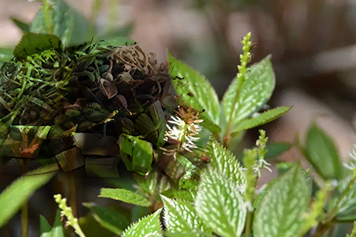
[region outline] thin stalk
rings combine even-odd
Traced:
[[[76,186],[75,177],[72,170],[72,172],[69,172],[69,188],[70,192],[69,199],[70,205],[72,208],[73,214],[74,216],[78,216],[77,196],[76,194],[77,194]]]
[[[252,222],[253,216],[253,212],[248,211],[246,223],[245,234],[246,237],[249,237],[251,232]]]
[[[50,2],[49,0],[43,0],[43,4],[42,9],[44,14],[45,22],[47,29],[47,33],[52,34],[53,34],[52,29],[52,25],[50,9],[51,9]]]

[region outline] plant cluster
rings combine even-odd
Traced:
[[[16,158],[23,167],[27,164],[21,158],[33,160],[51,160],[55,162],[43,162],[43,167],[24,174],[0,194],[0,228],[21,208],[23,236],[27,236],[26,202],[35,191],[54,177],[59,168],[68,171],[84,166],[89,174],[118,179],[117,163],[124,164],[134,184],[132,188],[117,187],[101,189],[98,197],[119,200],[116,207],[104,207],[91,202],[82,203],[91,212],[86,216],[78,218],[59,193],[54,196],[59,208],[52,228],[44,217],[40,217],[40,236],[65,236],[70,225],[78,236],[204,236],[245,237],[322,236],[326,233],[332,236],[341,222],[355,222],[356,183],[356,147],[351,156],[351,162],[343,166],[333,141],[315,124],[309,129],[305,145],[296,142],[295,146],[299,149],[312,166],[305,171],[299,163],[293,164],[279,162],[276,167],[281,175],[262,188],[255,187],[263,169],[271,171],[271,165],[266,161],[291,148],[291,144],[269,143],[265,131],[261,129],[255,147],[243,150],[240,159],[232,151],[240,142],[246,130],[265,124],[285,114],[292,107],[280,107],[268,110],[263,110],[273,91],[275,79],[270,56],[250,66],[251,52],[251,33],[247,34],[242,41],[243,48],[237,74],[220,102],[215,91],[207,79],[169,53],[168,57],[169,65],[158,65],[153,54],[145,54],[137,44],[117,45],[113,46],[107,42],[84,43],[72,46],[70,37],[54,27],[65,14],[74,14],[63,1],[57,0],[52,2],[44,1],[43,7],[32,24],[45,32],[26,33],[14,51],[14,58],[2,66],[0,92],[0,144],[0,159]],[[50,145],[56,140],[65,146]],[[354,227],[349,237],[355,237],[356,227]],[[61,223],[66,218],[65,227]]]

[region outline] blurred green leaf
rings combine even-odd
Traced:
[[[154,213],[150,215],[143,218],[129,227],[123,234],[122,237],[135,237],[158,236],[162,236],[162,233],[160,221],[160,218],[161,208]]]
[[[139,194],[133,192],[129,190],[116,188],[117,189],[106,188],[102,188],[98,197],[108,198],[118,200],[123,202],[132,204],[140,206],[146,207],[150,206],[150,201],[145,197]]]
[[[271,61],[271,57],[267,56],[266,58],[250,67],[246,75],[246,81],[243,83],[241,88],[237,88],[238,86],[238,82],[237,77],[234,79],[228,88],[223,97],[222,103],[224,108],[224,112],[228,123],[235,126],[244,119],[249,117],[260,109],[270,98],[272,94],[275,84],[275,77],[272,66]],[[238,90],[241,92],[237,95]]]
[[[83,205],[91,210],[96,221],[98,221],[101,226],[109,230],[117,235],[120,235],[130,223],[130,220],[124,215],[120,212],[117,211],[112,208],[106,207],[100,207],[98,206],[94,203],[83,203]]]
[[[276,119],[288,112],[292,107],[278,107],[264,112],[255,117],[247,119],[241,121],[233,131],[232,134],[240,132],[244,130],[250,129],[255,127],[260,126]]]
[[[52,34],[58,36],[61,40],[65,46],[79,44],[85,42],[88,38],[88,26],[85,18],[79,13],[66,4],[63,0],[54,0],[48,2],[48,9],[43,9],[46,7],[42,7],[37,13],[30,26],[30,31],[35,33]],[[47,20],[45,15],[48,10],[50,21],[45,21]]]
[[[55,174],[55,172],[43,173],[47,171],[47,167],[43,167],[28,173],[22,176],[15,181],[0,194],[0,228],[14,215],[16,214],[21,207],[32,195],[37,189],[49,181]]]
[[[117,46],[130,45],[135,43],[134,41],[126,37],[117,37],[113,38],[109,38],[105,39],[105,42],[110,45]]]
[[[216,234],[226,237],[231,237],[240,236],[245,225],[246,213],[247,212],[242,195],[238,190],[238,186],[230,180],[226,179],[222,175],[215,172],[211,169],[206,169],[201,182],[198,188],[197,196],[195,201],[195,205],[198,216],[202,219],[204,224],[212,229]]]
[[[56,36],[54,35],[44,34],[40,34],[28,32],[24,32],[24,33],[20,41],[16,46],[14,50],[14,56],[18,57],[19,58],[23,58],[30,55],[39,53],[46,50],[55,48],[56,49],[61,48],[61,43],[60,39]]]
[[[307,183],[302,170],[299,165],[294,165],[289,171],[275,180],[273,184],[269,186],[258,205],[254,219],[253,226],[254,237],[274,237],[297,236],[303,223],[303,215],[307,210],[309,198],[309,192]]]
[[[65,237],[63,227],[61,221],[60,212],[61,211],[57,210],[55,220],[52,228],[47,221],[43,216],[40,216],[40,237]]]
[[[330,203],[330,208],[328,209],[332,209],[336,204],[338,205],[337,210],[337,219],[342,219],[345,217],[353,215],[356,209],[356,182],[354,182],[349,188],[349,183],[351,179],[351,177],[349,177],[339,182],[336,194]],[[343,192],[347,189],[348,189],[346,193]]]
[[[206,121],[206,128],[210,130],[218,130],[220,129],[217,124],[219,124],[219,102],[218,97],[214,89],[206,78],[193,69],[188,66],[175,58],[169,53],[168,56],[170,68],[170,73],[173,79],[173,84],[178,95],[181,96],[181,100],[196,109],[200,111],[206,110],[201,115],[202,119]]]
[[[210,163],[211,167],[213,167],[215,171],[224,176],[228,179],[232,180],[235,184],[240,184],[244,183],[245,178],[245,174],[243,173],[242,168],[237,159],[231,151],[222,146],[219,142],[212,138],[210,138],[208,146],[208,149],[211,161]]]
[[[161,196],[162,200],[164,204],[164,216],[165,226],[167,227],[168,231],[173,233],[177,232],[188,231],[203,230],[206,232],[211,232],[202,222],[202,221],[197,215],[193,205],[187,202],[180,200],[175,200],[167,198],[168,197]],[[201,236],[200,234],[195,236]]]
[[[13,17],[11,17],[12,22],[22,31],[24,32],[29,31],[30,27],[30,24],[28,23]]]
[[[312,125],[308,131],[307,135],[306,148],[306,157],[318,174],[325,179],[340,179],[342,176],[342,169],[343,169],[338,153],[337,149],[332,139],[323,131],[318,127],[316,125]]]
[[[112,38],[124,38],[129,36],[132,32],[135,24],[132,22],[131,22],[122,27],[118,28],[107,33],[104,36],[100,37],[100,38],[104,40]]]
[[[285,143],[281,142],[282,143],[275,143],[267,144],[266,147],[267,152],[264,159],[270,159],[276,157],[280,155],[284,152],[289,150],[292,146],[293,145],[289,143]]]
[[[87,216],[81,217],[79,218],[79,222],[80,226],[84,233],[86,237],[96,237],[100,236],[111,237],[116,237],[118,236],[100,225],[94,218],[93,215],[89,215]]]
[[[5,62],[11,61],[10,60],[14,57],[13,54],[13,49],[9,48],[0,48],[0,70],[2,66]]]

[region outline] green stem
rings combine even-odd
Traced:
[[[248,211],[246,223],[245,234],[246,237],[249,237],[251,232],[253,212]]]
[[[24,237],[28,237],[28,224],[29,226],[28,219],[28,201],[26,201],[21,208],[21,236]],[[22,175],[23,173],[24,175],[27,171],[27,160],[17,159],[19,163]]]
[[[53,34],[52,27],[51,14],[50,12],[51,8],[50,4],[50,0],[43,0],[43,4],[42,9],[44,14],[45,22],[47,29],[47,33],[49,34]]]

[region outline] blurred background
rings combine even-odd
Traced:
[[[355,139],[354,129],[356,114],[356,1],[352,0],[183,0],[107,0],[102,1],[103,6],[95,10],[95,0],[67,0],[66,2],[86,17],[90,22],[93,18],[98,32],[116,28],[129,31],[129,37],[138,42],[144,51],[156,53],[159,62],[165,62],[167,50],[171,51],[173,55],[199,71],[208,78],[215,88],[220,98],[237,72],[242,37],[251,31],[254,44],[252,64],[271,54],[276,76],[276,88],[269,106],[274,107],[280,105],[293,106],[292,110],[276,121],[264,127],[271,141],[294,142],[297,135],[302,142],[311,123],[315,122],[334,138],[342,157],[347,158]],[[29,23],[42,4],[38,2],[30,2],[23,0],[0,0],[0,48],[14,45],[20,38],[22,33],[11,20],[11,16]],[[279,159],[292,161],[301,158],[300,154],[293,149],[284,154]],[[246,135],[251,146],[256,139],[258,134],[257,129]],[[264,174],[267,180],[268,174]]]

